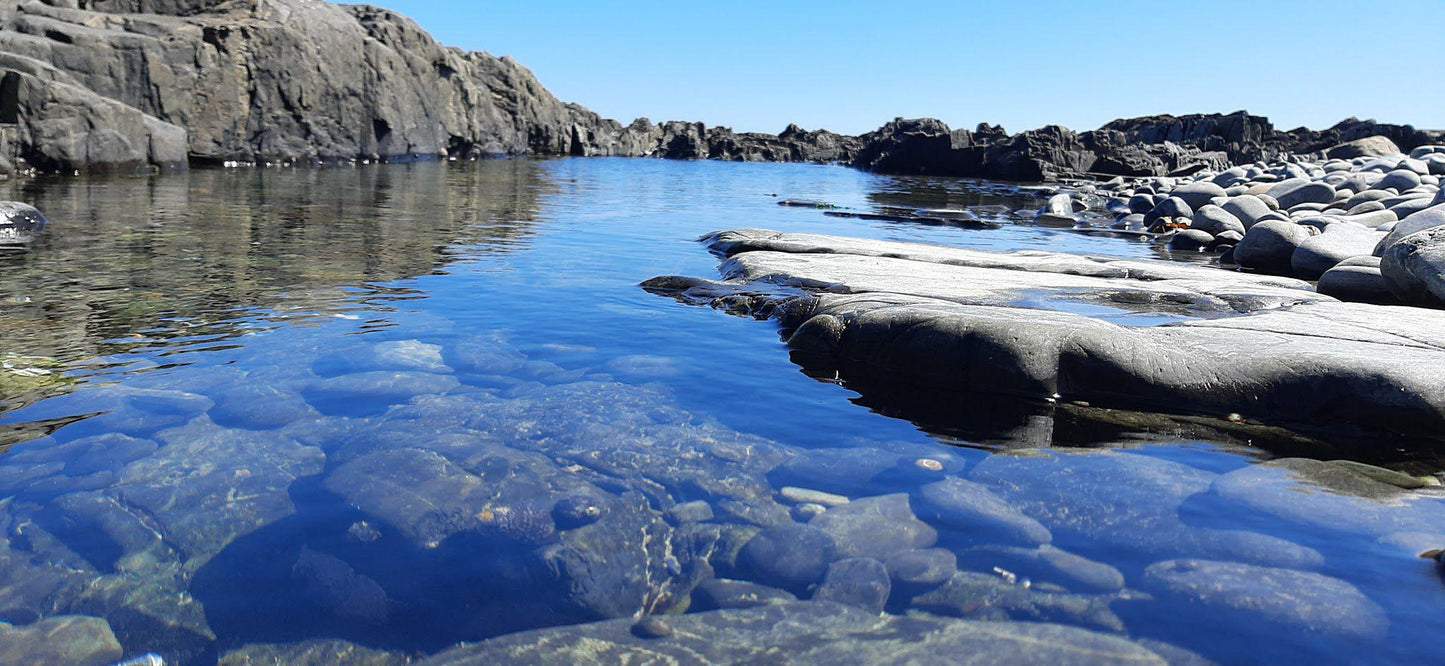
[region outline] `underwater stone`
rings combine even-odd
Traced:
[[[417,666],[461,666],[465,664],[519,662],[535,664],[620,663],[641,660],[663,660],[679,663],[754,663],[774,661],[782,653],[793,663],[931,663],[946,655],[951,663],[974,665],[1013,663],[1129,664],[1165,666],[1162,657],[1125,639],[1058,624],[981,622],[922,616],[888,616],[836,603],[813,601],[687,614],[667,618],[674,634],[663,641],[641,639],[631,634],[632,619],[548,628],[504,636],[448,650],[419,662]]]
[[[973,467],[970,477],[1048,527],[1057,539],[1068,538],[1164,557],[1204,556],[1275,566],[1310,568],[1323,564],[1323,557],[1316,551],[1279,538],[1255,532],[1190,526],[1181,521],[1178,510],[1187,498],[1207,491],[1216,475],[1178,463],[1131,453],[1080,450],[1076,452],[1056,451],[1015,451],[1008,455],[994,455]]]
[[[714,578],[702,582],[694,589],[692,610],[702,611],[720,609],[748,608],[765,605],[797,601],[795,596],[783,590],[748,581]]]
[[[1101,592],[1114,592],[1124,588],[1125,582],[1123,574],[1113,566],[1088,559],[1050,545],[1044,545],[1034,549],[1000,546],[979,546],[960,553],[960,558],[966,567],[985,572],[997,567],[1031,579],[1035,582],[1054,582],[1074,591]]]
[[[100,618],[79,616],[59,616],[45,619],[30,625],[19,627],[0,621],[0,663],[40,666],[102,666],[118,661],[122,656],[122,648],[106,621]]]
[[[822,579],[828,567],[839,556],[836,540],[826,532],[810,525],[788,524],[765,529],[752,538],[742,549],[738,557],[739,568],[760,582],[791,591],[801,591]]]
[[[935,524],[961,531],[963,537],[985,542],[1001,540],[1032,545],[1046,544],[1052,541],[1052,536],[1047,528],[1009,504],[982,485],[955,477],[923,486],[919,491],[917,503],[921,517]]]
[[[896,551],[931,547],[937,540],[937,532],[914,516],[908,497],[905,493],[859,499],[834,508],[812,520],[809,524],[831,535],[838,545],[839,553],[847,557],[863,557],[882,558]]]
[[[346,664],[350,666],[405,666],[412,661],[408,656],[399,653],[376,650],[339,640],[310,640],[292,644],[251,644],[223,653],[219,659],[218,666],[258,666],[264,664],[296,666],[330,666],[336,664]]]
[[[871,558],[850,558],[836,561],[830,565],[823,581],[814,594],[813,600],[830,601],[858,607],[875,612],[882,612],[891,592],[891,581],[887,570],[883,563]]]
[[[1145,578],[1151,589],[1175,599],[1202,605],[1209,610],[1208,616],[1212,622],[1252,635],[1268,635],[1277,630],[1303,630],[1358,639],[1380,638],[1390,625],[1383,610],[1353,586],[1343,581],[1314,573],[1225,562],[1191,559],[1156,562],[1145,570]]]

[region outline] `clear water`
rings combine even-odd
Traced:
[[[1418,662],[1438,654],[1445,586],[1422,549],[1445,546],[1445,505],[1431,490],[1362,499],[1274,470],[1283,494],[1262,499],[1221,480],[1280,453],[1334,459],[1345,454],[1293,441],[1138,415],[1103,415],[973,396],[849,384],[794,365],[774,326],[653,296],[636,285],[656,275],[714,276],[717,263],[695,240],[705,232],[741,226],[928,242],[994,250],[1042,249],[1137,258],[1165,257],[1150,244],[1015,224],[1005,211],[1038,206],[1037,198],[960,181],[887,178],[835,167],[591,159],[288,170],[203,171],[154,177],[41,180],[10,184],[10,194],[44,209],[54,224],[31,254],[0,257],[4,368],[0,410],[0,618],[22,626],[52,614],[105,617],[130,656],[156,651],[179,663],[208,663],[244,645],[333,638],[413,655],[505,633],[649,612],[684,612],[699,577],[759,577],[739,563],[729,570],[686,553],[687,520],[673,506],[706,501],[709,527],[749,536],[748,527],[793,521],[799,512],[777,492],[792,485],[859,498],[910,493],[950,475],[977,481],[1050,529],[1054,546],[1094,562],[1054,568],[1018,554],[1019,542],[935,519],[938,546],[957,552],[960,569],[994,577],[1003,590],[945,602],[893,603],[888,611],[1054,622],[1170,643],[1220,661]],[[821,200],[862,211],[888,206],[973,207],[1010,222],[995,231],[847,219],[775,205],[779,197]],[[1146,568],[1181,557],[1251,563],[1233,596],[1183,594]],[[1435,458],[1374,450],[1362,457],[1428,475]],[[1079,582],[1076,572],[1108,565],[1123,575],[1124,591]],[[1144,326],[1172,319],[1075,305],[1076,311]],[[1260,579],[1283,568],[1320,574],[1271,587]],[[1214,571],[1180,566],[1183,578],[1219,583]],[[1055,457],[1018,449],[1058,445]]]

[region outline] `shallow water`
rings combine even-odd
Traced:
[[[1419,551],[1445,545],[1445,505],[1431,490],[1356,497],[1256,463],[1282,452],[1332,459],[1345,454],[1297,445],[1258,449],[1259,437],[1139,415],[1100,414],[980,396],[946,396],[849,384],[792,363],[775,326],[680,304],[637,288],[654,275],[715,275],[717,263],[695,240],[713,229],[752,227],[938,243],[992,250],[1037,249],[1137,258],[1166,256],[1147,243],[1020,225],[1007,211],[1040,205],[1027,193],[959,181],[888,178],[835,167],[574,158],[296,170],[208,170],[152,177],[39,180],[9,186],[52,218],[50,233],[29,255],[0,257],[4,371],[0,448],[0,618],[20,625],[63,613],[105,617],[130,656],[157,651],[179,662],[206,663],[245,645],[332,637],[415,655],[518,630],[697,608],[696,582],[716,576],[787,585],[765,566],[717,559],[718,545],[800,517],[783,486],[824,491],[858,499],[904,493],[976,586],[892,600],[888,612],[1055,622],[1177,645],[1217,660],[1417,661],[1438,651],[1445,586]],[[971,480],[1003,500],[1011,519],[1045,527],[1054,547],[1087,559],[1045,564],[1033,538],[929,508],[922,489],[949,476]],[[887,206],[974,207],[1006,224],[995,231],[847,219],[776,205],[779,197],[819,200],[865,212]],[[1087,304],[1037,303],[1134,325],[1166,323],[1178,314],[1113,312]],[[864,522],[847,537],[887,547],[895,538]],[[1413,475],[1437,471],[1416,460]]]

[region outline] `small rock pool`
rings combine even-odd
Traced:
[[[657,275],[715,275],[717,262],[695,239],[717,229],[751,227],[936,243],[991,250],[1037,249],[1133,258],[1168,258],[1151,244],[1017,224],[1008,211],[1040,206],[1028,192],[995,184],[885,177],[837,167],[565,158],[313,169],[209,170],[145,177],[43,179],[10,183],[2,194],[45,210],[52,226],[28,253],[0,256],[0,658],[102,664],[154,653],[170,663],[579,661],[685,654],[713,661],[895,661],[920,644],[936,662],[967,653],[994,662],[1041,661],[1412,663],[1436,659],[1445,622],[1445,583],[1424,551],[1445,546],[1445,494],[1426,484],[1441,469],[1438,449],[1319,441],[1263,426],[851,383],[792,362],[775,326],[657,297],[637,285]],[[861,211],[900,207],[974,209],[1005,224],[986,230],[825,216],[821,210],[776,205],[781,198],[816,200]],[[1178,315],[1103,312],[1075,305],[1074,310],[1136,326],[1167,322]]]

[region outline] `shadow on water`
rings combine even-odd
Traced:
[[[1301,457],[1320,459],[1347,459],[1419,474],[1432,474],[1445,468],[1445,440],[1395,437],[1312,428],[1307,424],[1274,424],[1198,415],[1105,408],[1078,402],[1048,401],[994,393],[970,393],[924,386],[877,376],[846,375],[827,360],[794,351],[790,356],[804,374],[823,382],[837,384],[857,394],[851,401],[882,415],[912,422],[923,431],[950,443],[996,449],[1064,447],[1113,447],[1184,442],[1207,442],[1236,450],[1252,458]]]

